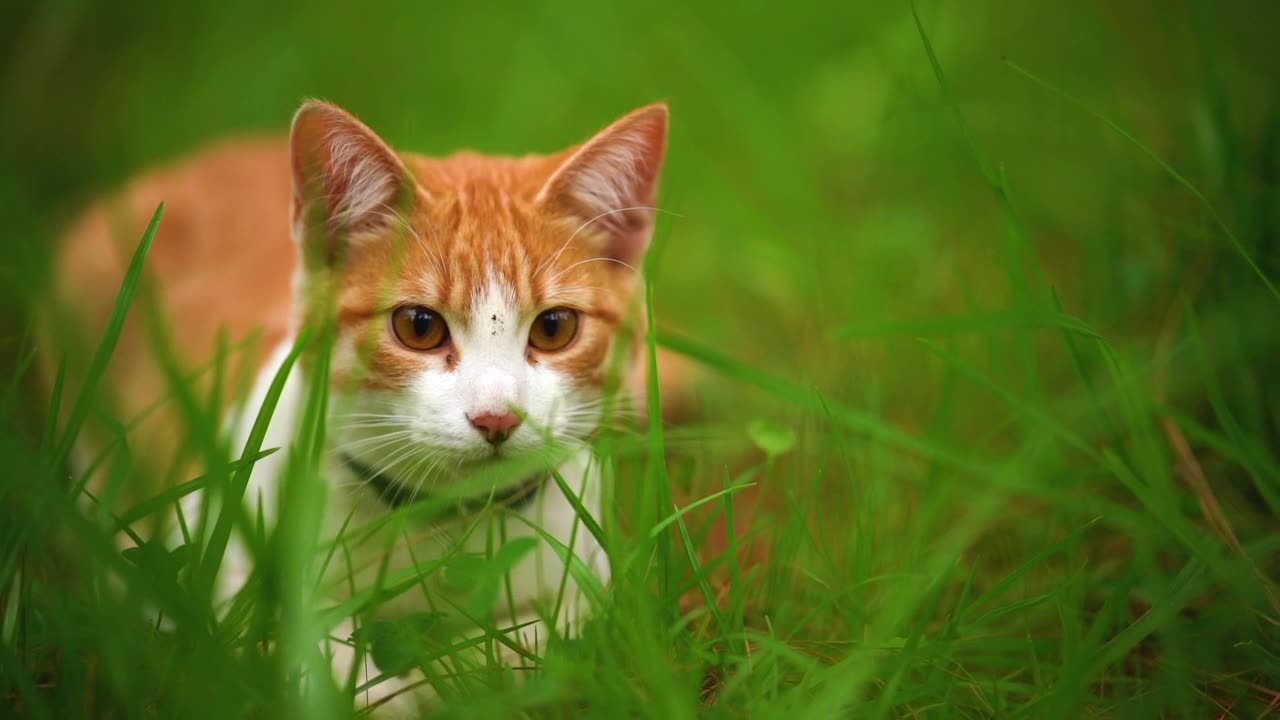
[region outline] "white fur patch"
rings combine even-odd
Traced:
[[[493,344],[483,348],[479,375],[463,380],[457,372],[435,372],[399,396],[361,390],[354,399],[365,408],[388,403],[402,412],[418,411],[416,417],[396,427],[384,427],[377,432],[388,437],[410,428],[428,450],[452,443],[455,431],[469,440],[479,434],[459,421],[470,396],[494,401],[503,393],[477,394],[471,384],[493,378],[489,373],[509,359],[503,352],[516,349],[523,359],[523,343],[517,349],[513,338],[527,336],[528,322],[508,322],[501,312],[516,312],[510,292],[491,279],[479,296],[468,323],[456,323],[472,349],[477,338],[489,337]],[[565,582],[563,602],[555,622],[561,633],[574,634],[590,613],[592,605],[552,545],[539,541],[535,550],[510,571],[511,604],[504,595],[496,609],[499,627],[520,626],[511,638],[537,653],[544,652],[549,633],[543,623],[552,600]],[[344,560],[329,567],[333,576],[322,584],[337,602],[346,597],[349,581],[344,574],[352,568],[357,589],[367,588],[383,570],[394,578],[436,558],[447,547],[433,533],[419,534],[410,546],[401,537],[391,544],[378,541],[345,545]],[[607,585],[610,575],[608,557],[590,534],[580,530],[577,511],[555,483],[548,483],[533,502],[518,510],[519,515],[553,537],[591,569],[600,586]],[[349,524],[356,529],[377,522],[385,509],[331,453],[326,473],[340,485],[327,504],[323,534],[326,541]],[[379,704],[376,716],[417,717],[432,708],[437,698],[416,670],[407,676],[383,680],[356,700],[361,706]],[[511,377],[518,385],[505,389],[524,399],[531,412],[562,407],[570,388],[549,369]],[[597,521],[601,520],[600,472],[585,448],[560,466],[559,472]],[[266,446],[287,446],[297,427],[306,383],[295,365],[268,431]],[[246,496],[263,499],[266,522],[273,526],[283,452],[257,463]],[[241,442],[289,345],[285,342],[262,368],[246,406],[232,415],[231,435]],[[220,574],[219,597],[226,598],[246,580],[252,570],[245,546],[234,535]],[[394,617],[423,610],[423,600],[415,593],[407,593],[379,607],[381,616]],[[344,682],[356,657],[346,642],[329,642],[335,678]],[[487,530],[471,533],[460,551],[480,555],[490,552]],[[506,540],[541,537],[523,521],[505,521]],[[370,657],[365,657],[356,674],[362,685],[383,674]],[[330,635],[345,639],[355,631],[347,620]],[[501,650],[503,660],[514,664],[521,661],[514,652]],[[505,615],[514,608],[516,617]]]
[[[332,428],[337,443],[351,447],[354,457],[394,476],[407,475],[409,483],[446,481],[437,472],[496,457],[513,457],[543,449],[548,438],[563,441],[576,441],[595,428],[596,391],[580,389],[571,377],[544,363],[531,364],[526,357],[530,327],[541,308],[519,308],[514,290],[490,273],[486,282],[474,292],[465,318],[442,310],[448,324],[457,361],[451,369],[434,363],[411,378],[405,387],[391,390],[363,389],[348,399],[350,413],[365,418],[380,416],[395,419],[387,424],[345,430],[340,419]],[[486,414],[501,415],[513,411],[524,420],[497,449],[471,423],[470,418]],[[335,366],[345,367],[354,362],[354,349],[339,342],[334,359]]]

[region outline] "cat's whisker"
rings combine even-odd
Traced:
[[[425,483],[425,479],[432,470],[434,466],[434,461],[429,459],[425,472],[418,474],[416,467],[413,475],[417,478],[410,492],[410,503],[415,502],[419,499],[423,487]]]
[[[363,443],[377,439],[390,438],[402,439],[407,437],[411,437],[418,434],[414,429],[394,429],[394,427],[387,428],[336,428],[331,432],[337,439],[334,444],[357,443]]]
[[[579,266],[593,262],[612,262],[623,266],[630,270],[638,275],[640,272],[637,268],[619,259],[607,256],[600,256],[578,261],[573,263],[559,271],[549,279],[548,283],[554,283],[561,277],[569,271]]]
[[[431,459],[448,457],[451,454],[448,449],[432,447],[424,445],[417,445],[411,453],[398,459],[392,463],[388,463],[387,468],[388,471],[395,466],[417,460],[419,456]],[[399,482],[406,483],[411,479],[413,474],[418,472],[416,462],[410,473],[405,473],[396,477]]]
[[[415,447],[392,462],[387,464],[382,473],[393,480],[400,493],[409,485],[409,480],[422,457],[430,454],[429,450],[422,447]],[[408,466],[409,470],[403,472],[395,468],[402,465]]]
[[[406,479],[418,478],[420,483],[424,473],[430,473],[435,460],[445,454],[445,451],[441,449],[428,449],[420,453],[420,457],[416,463],[412,466],[406,474]],[[422,469],[426,466],[425,471]]]
[[[378,422],[367,421],[356,423],[331,425],[331,429],[340,433],[351,432],[354,434],[366,434],[383,430],[390,430],[398,432],[414,432],[413,428],[406,428],[404,421],[390,421]]]
[[[442,260],[432,245],[426,242],[412,225],[403,216],[398,209],[385,202],[377,202],[362,212],[362,216],[377,217],[396,222],[416,240],[421,248],[432,257],[438,271],[443,272],[444,268]],[[317,197],[332,201],[342,200],[345,196],[341,194],[318,195]],[[433,239],[438,244],[434,229],[428,226],[433,235]]]
[[[400,419],[405,420],[412,419],[416,416],[403,414],[363,412],[355,412],[351,413],[345,413],[333,416],[335,418],[348,418],[363,419],[367,418],[384,419]]]
[[[615,214],[625,212],[637,210],[648,210],[656,212],[662,212],[673,215],[680,216],[653,206],[629,206],[605,211],[593,217],[578,227],[555,253],[539,264],[532,274],[535,278],[544,268],[554,264],[577,236],[586,228],[597,221]]]
[[[625,404],[621,402],[619,398],[612,398],[608,401],[602,399],[584,403],[579,403],[567,406],[566,413],[574,413],[586,411],[599,411],[608,408],[616,410],[620,410],[624,408]]]
[[[412,423],[416,418],[404,417],[375,417],[357,418],[335,417],[330,420],[330,424],[347,425],[374,424],[400,423],[401,425]]]
[[[382,451],[392,446],[402,443],[412,444],[405,438],[392,438],[388,439],[376,438],[384,441],[377,443],[354,443],[335,445],[330,451],[335,457],[348,456],[360,459],[365,459],[383,454]]]
[[[338,446],[354,446],[376,440],[389,439],[400,439],[416,435],[417,431],[413,429],[403,429],[390,432],[380,432],[375,434],[363,435],[359,435],[349,440],[340,440],[334,444]],[[335,428],[334,430],[336,434],[340,434],[343,429]]]
[[[432,235],[432,242],[429,244],[418,235],[420,247],[431,256],[433,262],[439,272],[445,273],[446,269],[443,257],[440,252],[441,245],[439,236],[433,224],[426,224],[427,231]],[[420,197],[425,197],[425,193],[420,193]]]
[[[382,202],[381,207],[387,208],[387,211],[371,210],[369,214],[398,222],[405,229],[410,233],[420,246],[432,259],[438,272],[444,273],[443,259],[439,255],[436,249],[426,242],[417,231],[398,211]]]
[[[352,420],[345,423],[329,423],[330,428],[341,430],[348,429],[383,428],[403,428],[411,424],[413,420]]]
[[[354,419],[338,418],[331,418],[329,422],[330,427],[342,429],[376,428],[381,427],[396,427],[403,428],[410,426],[418,420],[417,418],[358,418]]]
[[[386,457],[380,458],[377,455],[383,454],[377,451],[386,446],[381,446],[373,451],[356,455],[368,466],[369,470],[375,473],[383,474],[402,457],[407,454],[414,452],[414,446],[411,444],[392,450]]]
[[[410,494],[410,502],[416,502],[420,495],[426,482],[426,478],[429,477],[435,465],[435,461],[430,459],[426,472],[416,475],[417,480],[414,484]]]
[[[439,452],[431,455],[425,469],[418,476],[418,480],[415,489],[415,496],[424,489],[434,491],[438,485],[441,474],[445,468],[445,464],[449,457],[448,453]]]
[[[611,419],[638,419],[641,415],[640,409],[613,407],[605,415],[604,408],[594,408],[567,412],[560,415],[560,419],[570,421],[584,419],[600,421]]]
[[[380,464],[379,471],[384,474],[391,475],[391,471],[396,467],[416,453],[421,451],[421,445],[411,443],[393,453],[390,457]]]
[[[404,475],[400,482],[407,482],[414,479],[417,479],[410,494],[410,502],[416,501],[423,481],[420,472],[424,465],[429,465],[433,454],[430,452],[421,452],[417,460]]]
[[[417,434],[417,430],[409,428],[397,429],[391,428],[386,429],[374,428],[332,428],[332,434],[338,438],[335,443],[362,442],[374,439],[393,438],[402,438]]]
[[[599,290],[598,286],[581,284],[573,284],[565,285],[557,283],[555,287],[557,293],[567,295],[577,293],[582,293],[587,294],[595,292]]]

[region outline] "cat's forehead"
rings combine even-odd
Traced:
[[[411,303],[429,306],[460,319],[480,316],[484,298],[502,297],[512,314],[527,315],[559,305],[611,317],[619,313],[632,284],[631,277],[602,261],[602,237],[583,219],[556,214],[535,200],[540,183],[545,182],[545,158],[497,158],[463,155],[443,160],[421,159],[409,165],[419,182],[413,202],[386,231],[395,236],[395,242],[366,244],[372,249],[347,283],[348,294],[369,299],[368,291],[379,284],[376,274],[389,272],[394,279],[390,297],[382,296],[377,306]]]
[[[459,310],[471,308],[490,284],[510,296],[518,307],[595,302],[594,291],[607,284],[598,282],[589,260],[600,252],[601,239],[577,219],[557,216],[535,201],[536,192],[548,174],[546,157],[496,158],[462,154],[443,160],[421,160],[414,167],[419,187],[409,218],[413,236],[406,246],[406,280],[435,297],[440,304]]]
[[[562,160],[564,154],[515,157],[487,155],[464,151],[442,158],[434,158],[417,155],[401,156],[418,188],[430,197],[443,201],[452,199],[462,201],[456,207],[460,210],[486,210],[505,205],[510,201],[531,201]]]

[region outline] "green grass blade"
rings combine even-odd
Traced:
[[[199,566],[199,573],[194,580],[194,586],[201,597],[211,596],[226,547],[231,535],[234,518],[239,514],[232,506],[240,504],[254,465],[250,463],[241,466],[232,476]],[[261,452],[267,430],[286,383],[298,358],[309,341],[305,332],[300,335],[276,372],[265,396],[241,453],[241,461],[251,457]]]
[[[144,263],[157,231],[164,209],[163,201],[157,207],[129,263],[98,345],[95,350],[78,393],[67,416],[62,433],[49,460],[50,466],[56,468],[64,465],[93,405],[97,391],[120,336],[134,295],[142,278]]]

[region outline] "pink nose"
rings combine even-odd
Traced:
[[[512,413],[508,412],[503,414],[485,414],[474,416],[469,416],[469,421],[485,438],[490,444],[497,445],[505,441],[520,423],[520,418]]]

